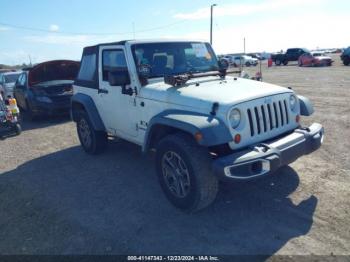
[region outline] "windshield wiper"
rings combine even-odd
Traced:
[[[174,86],[180,86],[186,84],[187,81],[194,78],[198,78],[212,76],[217,76],[224,77],[225,75],[226,74],[222,74],[220,71],[209,71],[207,72],[198,72],[200,73],[192,72],[185,72],[187,73],[168,75],[164,76],[164,82],[167,84]]]

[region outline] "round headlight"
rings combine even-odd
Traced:
[[[230,111],[229,118],[230,124],[232,128],[237,128],[240,123],[241,118],[241,114],[239,110],[238,109],[234,109]]]
[[[291,109],[294,111],[295,111],[297,104],[297,99],[295,95],[291,95],[289,100]]]

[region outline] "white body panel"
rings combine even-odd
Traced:
[[[217,76],[213,76],[201,78],[194,78],[181,87],[173,87],[164,83],[164,78],[149,79],[149,84],[141,87],[137,74],[135,65],[130,46],[136,42],[131,41],[122,46],[112,46],[100,47],[99,64],[98,74],[100,79],[98,88],[108,90],[108,94],[100,93],[95,89],[74,86],[74,93],[84,93],[93,98],[106,129],[109,133],[140,145],[144,143],[147,125],[153,117],[168,109],[176,109],[207,114],[211,112],[214,101],[220,103],[217,115],[229,128],[233,136],[240,132],[243,141],[238,145],[230,143],[231,148],[239,148],[274,137],[282,133],[296,128],[298,124],[292,121],[282,128],[252,136],[246,115],[247,109],[263,105],[265,98],[270,97],[273,101],[284,98],[288,103],[290,95],[294,93],[292,90],[278,86],[261,82],[228,76],[224,80]],[[131,81],[130,87],[137,89],[137,94],[131,96],[121,94],[121,88],[115,86],[111,87],[108,82],[102,81],[101,52],[102,48],[115,49],[124,49]],[[228,123],[228,114],[233,107],[238,107],[242,114],[242,121],[237,129],[232,129]],[[294,113],[290,111],[290,120],[299,114],[299,109]]]

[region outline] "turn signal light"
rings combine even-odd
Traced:
[[[203,137],[202,133],[198,132],[197,131],[194,135],[195,140],[198,142],[200,142],[203,138]]]
[[[241,135],[240,134],[236,134],[234,138],[234,142],[237,144],[240,143],[241,139]]]

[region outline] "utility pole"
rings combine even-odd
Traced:
[[[246,54],[246,47],[245,36],[244,39],[244,54]]]
[[[212,37],[213,21],[213,9],[216,5],[217,7],[217,4],[212,4],[210,7],[210,43],[212,46]]]

